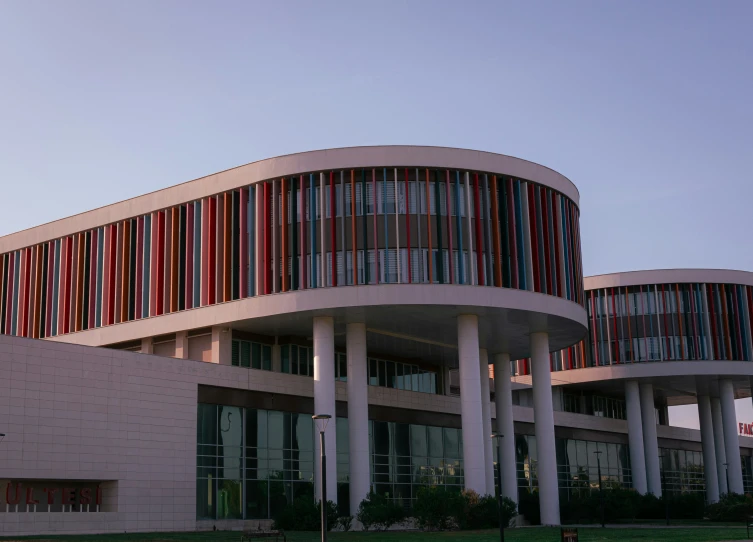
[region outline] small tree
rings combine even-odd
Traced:
[[[404,519],[404,510],[392,500],[381,494],[377,494],[372,491],[368,495],[360,504],[355,518],[362,524],[365,530],[373,528],[378,531],[385,530]]]

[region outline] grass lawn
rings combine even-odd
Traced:
[[[579,540],[590,542],[631,542],[636,541],[647,542],[651,541],[668,542],[704,542],[742,540],[746,538],[746,532],[744,527],[654,528],[603,528],[579,528]],[[0,538],[0,540],[41,540],[98,542],[239,542],[240,532],[223,532],[191,533],[163,533],[104,535],[94,535]],[[330,533],[328,540],[335,542],[395,542],[402,541],[417,542],[440,541],[495,542],[499,540],[499,532],[495,530],[480,531],[432,533],[414,532],[364,533]],[[555,542],[560,540],[559,528],[535,528],[506,529],[505,536],[506,542]],[[289,542],[316,542],[320,540],[318,533],[291,532],[286,536]]]

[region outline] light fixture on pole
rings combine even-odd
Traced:
[[[597,450],[593,452],[597,459],[597,468],[599,488],[600,502],[601,522],[601,526],[605,528],[605,515],[604,498],[602,484],[602,478],[600,464],[600,456],[603,452],[601,450]]]
[[[320,479],[321,494],[320,497],[321,519],[321,542],[326,542],[327,538],[327,500],[326,496],[327,492],[326,483],[326,461],[325,438],[325,431],[328,423],[331,418],[330,414],[316,414],[311,417],[315,422],[319,431],[320,439],[320,449],[321,453],[320,460],[320,470],[321,474]]]
[[[501,448],[503,435],[499,433],[491,433],[491,439],[496,440],[497,448],[497,459],[498,475],[499,493],[498,498],[499,518],[500,538],[500,542],[504,542],[504,530],[505,526],[503,520],[503,505],[502,482],[503,484],[502,475],[502,471]]]

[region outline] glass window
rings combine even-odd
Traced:
[[[396,388],[395,375],[396,377],[395,370],[395,363],[387,360],[386,365],[386,386],[390,388]]]
[[[290,355],[291,345],[282,345],[280,349],[281,355],[281,372],[288,374],[290,373]]]
[[[271,346],[265,344],[262,348],[262,352],[261,369],[270,371],[272,367],[272,361]]]
[[[411,455],[415,457],[418,456],[428,456],[428,448],[427,441],[426,426],[418,425],[411,425],[410,431],[411,447]]]
[[[261,345],[258,343],[252,343],[251,354],[251,367],[255,369],[261,369]]]
[[[443,432],[441,427],[428,426],[428,452],[429,457],[433,457],[440,458],[444,457],[443,448]]]
[[[375,386],[379,386],[378,369],[378,364],[376,359],[370,358],[369,361],[369,384]]]
[[[291,367],[291,374],[295,374],[295,375],[299,374],[299,347],[296,345],[290,345]]]

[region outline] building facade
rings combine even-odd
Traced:
[[[602,474],[615,484],[660,494],[659,473],[670,474],[671,491],[705,491],[712,501],[725,489],[710,467],[724,457],[731,490],[741,491],[750,471],[748,438],[737,438],[733,398],[750,396],[750,273],[678,270],[582,278],[578,191],[566,177],[536,164],[492,153],[429,147],[367,147],[302,153],[258,162],[0,238],[0,433],[0,534],[190,529],[265,521],[294,499],[320,496],[319,430],[311,415],[326,414],[327,498],[352,514],[370,489],[388,495],[408,508],[422,485],[504,494],[517,501],[521,492],[539,491],[542,523],[559,524],[559,501],[596,483],[595,451],[601,451]],[[668,426],[667,406],[698,402],[703,432]],[[495,469],[501,469],[502,488],[495,488]]]

